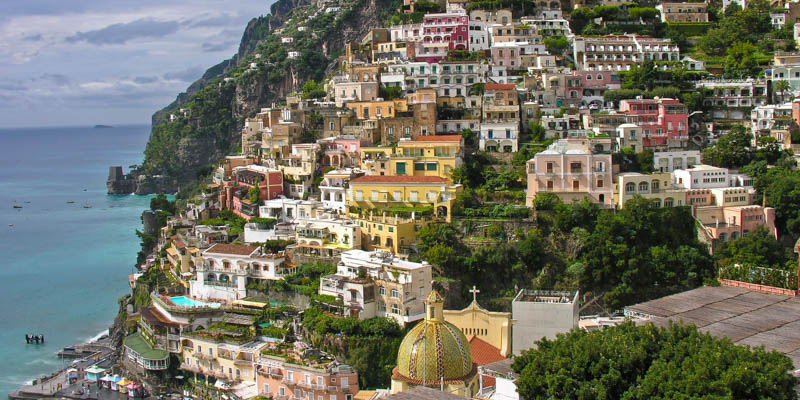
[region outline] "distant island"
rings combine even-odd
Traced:
[[[99,124],[94,126],[95,129],[108,129],[113,128],[113,126],[107,125],[101,125]]]

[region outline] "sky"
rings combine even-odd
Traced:
[[[236,53],[244,29],[249,19],[269,13],[270,0],[9,0],[0,0],[0,128],[110,124],[149,124],[151,115],[170,103],[208,68]]]

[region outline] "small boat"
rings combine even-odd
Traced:
[[[32,202],[28,201],[23,202],[26,204],[30,204]]]
[[[22,209],[23,207],[23,206],[15,204],[12,207],[16,209]]]
[[[13,224],[8,224],[9,227],[13,227],[15,225]]]
[[[73,204],[76,202],[74,201],[71,200],[67,201],[67,204]]]
[[[83,208],[88,209],[92,207],[90,204],[87,203],[83,205]]]

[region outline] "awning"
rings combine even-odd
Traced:
[[[237,300],[232,303],[232,304],[236,306],[252,307],[259,308],[263,308],[267,306],[269,304],[262,302],[251,301],[245,300]]]
[[[226,381],[220,380],[218,379],[213,386],[219,389],[225,389],[227,386],[225,382]]]
[[[100,381],[109,382],[113,381],[113,378],[107,375],[106,375],[101,378],[100,377]]]
[[[92,374],[99,374],[105,372],[105,370],[106,369],[95,366],[92,366],[86,369],[86,371],[87,373]]]
[[[126,386],[130,384],[132,382],[123,377],[117,384],[121,386]]]
[[[255,382],[243,382],[233,387],[232,391],[235,395],[242,399],[249,399],[258,396],[258,390],[257,386]]]

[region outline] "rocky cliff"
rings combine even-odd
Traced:
[[[231,59],[222,62],[209,69],[202,78],[195,82],[171,104],[153,115],[153,127],[145,152],[145,160],[141,169],[131,175],[148,183],[156,175],[173,187],[152,186],[164,191],[173,192],[181,186],[192,182],[211,171],[211,166],[229,154],[237,152],[240,147],[240,132],[245,118],[254,115],[262,108],[280,102],[310,79],[321,80],[335,69],[336,57],[347,42],[361,39],[372,27],[382,26],[387,14],[398,8],[399,0],[358,0],[346,5],[337,13],[326,13],[324,4],[317,0],[280,0],[272,5],[269,15],[253,18],[245,29],[238,51]],[[280,38],[292,36],[294,41],[290,48],[280,42]],[[297,51],[301,56],[290,59],[287,51]],[[148,193],[147,188],[141,188],[136,184],[136,193]],[[299,25],[307,28],[298,31]]]

